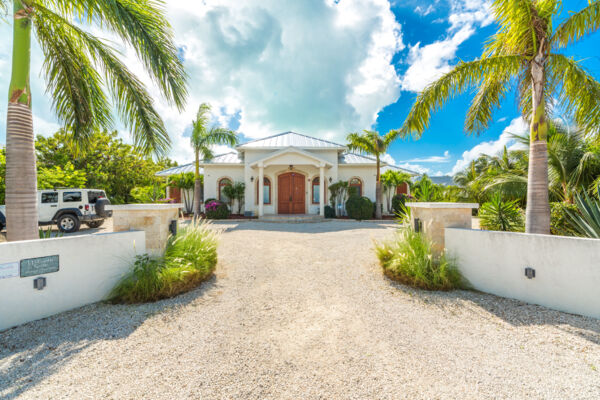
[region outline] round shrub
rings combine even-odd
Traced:
[[[490,201],[483,204],[479,210],[480,226],[483,230],[505,231],[520,232],[524,231],[525,225],[523,211],[518,207],[517,200],[511,201],[503,201],[500,195],[495,195]]]
[[[551,232],[553,235],[566,236],[577,236],[577,231],[571,223],[568,211],[575,213],[578,213],[578,209],[576,205],[563,202],[554,202],[550,204],[551,208]]]
[[[230,216],[230,211],[226,204],[218,201],[210,201],[205,204],[206,217],[209,219],[226,219]]]
[[[336,217],[334,208],[328,205],[326,205],[324,209],[325,218],[334,218]]]
[[[373,201],[372,203],[368,197],[351,196],[346,203],[346,210],[350,218],[358,220],[370,219],[373,215],[374,209]]]

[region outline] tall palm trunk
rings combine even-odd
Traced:
[[[532,106],[533,113],[530,130],[530,150],[528,176],[528,182],[526,216],[526,233],[550,234],[550,213],[548,187],[548,166],[547,133],[548,127],[545,112],[544,92],[545,74],[545,61],[543,41],[538,53],[531,63],[533,101]]]
[[[6,209],[7,239],[10,241],[38,239],[38,225],[36,163],[31,105],[31,95],[29,83],[31,36],[31,22],[26,0],[14,0],[13,48],[12,61],[12,73],[9,91],[9,98],[7,114],[6,141]]]
[[[194,194],[194,203],[193,207],[194,213],[194,218],[199,218],[201,211],[201,205],[203,201],[203,193],[202,186],[200,178],[199,169],[199,153],[200,152],[196,151],[195,158],[195,171]]]
[[[376,163],[376,169],[377,167],[376,176],[376,208],[375,215],[376,219],[381,219],[382,217],[382,192],[380,176],[380,161],[379,156],[377,156]]]

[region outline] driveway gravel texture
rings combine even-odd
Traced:
[[[384,279],[372,250],[374,241],[391,236],[395,225],[359,222],[329,222],[306,224],[276,224],[244,222],[215,224],[215,229],[224,229],[219,250],[219,262],[215,277],[193,291],[170,300],[144,305],[125,305],[94,304],[0,333],[0,398],[9,399],[374,399],[600,399],[600,321],[554,311],[541,307],[471,291],[441,293],[417,291]]]

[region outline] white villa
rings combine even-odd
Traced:
[[[293,132],[285,132],[275,135],[241,144],[236,147],[237,152],[222,154],[201,163],[204,176],[204,199],[215,199],[227,201],[222,189],[227,185],[237,182],[244,182],[246,187],[243,211],[260,217],[269,214],[311,214],[324,215],[324,208],[328,201],[327,186],[340,180],[348,181],[350,186],[356,187],[359,194],[375,201],[376,175],[376,163],[374,158],[347,152],[347,146]],[[168,176],[184,172],[193,172],[194,162],[159,172],[157,176]],[[417,176],[417,173],[387,164],[382,162],[381,173],[391,168]],[[405,185],[396,189],[398,193],[408,193]]]

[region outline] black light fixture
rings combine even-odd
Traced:
[[[254,178],[252,175],[250,178],[251,182],[253,182]]]
[[[329,181],[331,184],[332,180],[332,177],[329,177]]]

